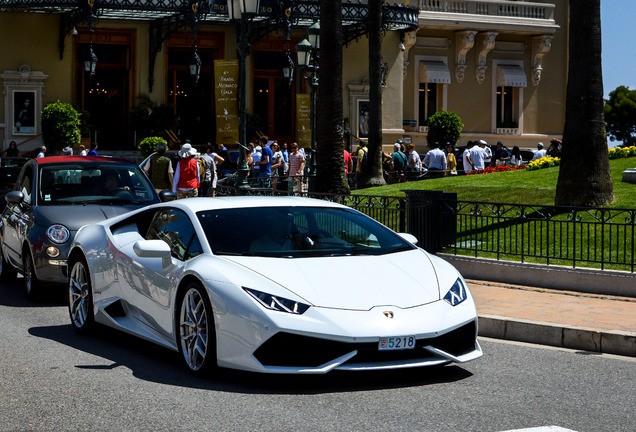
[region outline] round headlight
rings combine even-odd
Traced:
[[[70,236],[70,232],[65,226],[61,225],[53,225],[48,228],[47,233],[48,238],[52,241],[59,244],[63,243],[69,240]]]

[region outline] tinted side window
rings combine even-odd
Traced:
[[[202,249],[193,227],[187,215],[182,211],[175,209],[160,209],[155,215],[146,235],[146,239],[159,239],[164,241],[170,246],[171,250],[172,256],[180,260],[184,261],[194,257],[202,253]]]
[[[32,204],[33,176],[33,170],[30,166],[25,170],[24,174],[17,185],[15,190],[21,191],[24,195],[24,203],[28,204]]]

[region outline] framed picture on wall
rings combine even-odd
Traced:
[[[361,99],[357,99],[357,106],[357,136],[360,138],[369,138],[369,115],[370,105],[369,100]]]
[[[13,92],[13,135],[35,135],[36,131],[36,91],[32,90],[17,90]]]

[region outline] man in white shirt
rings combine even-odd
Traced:
[[[542,142],[539,142],[537,145],[537,149],[538,149],[534,154],[532,161],[534,161],[546,156],[546,151]]]
[[[446,155],[444,153],[439,147],[439,143],[435,142],[432,149],[425,155],[423,163],[427,167],[430,177],[439,177],[443,176],[445,171],[446,171],[447,165]]]
[[[479,144],[482,149],[484,152],[484,167],[489,167],[491,163],[492,157],[492,151],[490,147],[488,146],[486,141],[482,139],[483,140],[479,140]]]
[[[485,168],[484,161],[486,154],[484,150],[482,149],[480,145],[474,145],[471,149],[469,155],[473,170],[482,170]]]

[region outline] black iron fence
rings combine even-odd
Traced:
[[[252,188],[246,191],[239,191],[229,186],[220,186],[216,191],[221,195],[247,194],[252,195],[292,195],[312,197],[341,203],[364,213],[398,232],[409,232],[418,238],[419,246],[432,253],[440,252],[506,260],[578,267],[593,267],[634,272],[636,268],[635,250],[636,246],[636,209],[588,208],[460,201],[455,194],[438,191],[404,190],[406,197],[392,197],[365,195],[342,195],[315,193],[300,190],[295,192],[288,189]]]

